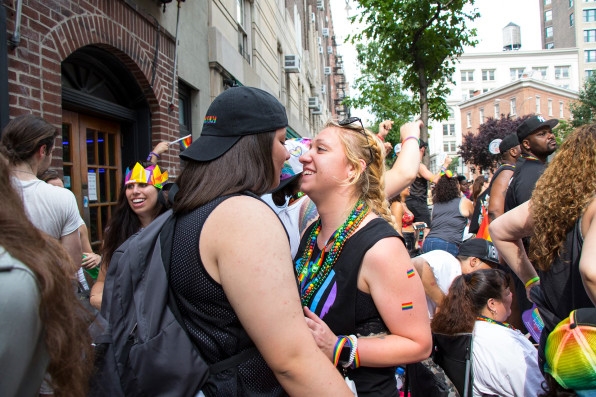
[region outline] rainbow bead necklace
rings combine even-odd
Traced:
[[[496,320],[494,320],[488,317],[480,315],[476,317],[476,320],[482,321],[503,326],[507,328],[514,329],[515,331],[515,328],[513,326],[506,322],[500,322]]]
[[[300,286],[302,304],[306,306],[311,298],[325,280],[338,258],[346,241],[358,227],[369,211],[369,207],[362,200],[358,200],[347,219],[341,227],[337,229],[317,257],[311,259],[317,239],[321,229],[321,223],[319,219],[310,234],[303,255],[296,263],[296,269]],[[325,251],[331,244],[331,248],[326,255]]]

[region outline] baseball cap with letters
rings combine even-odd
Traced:
[[[499,257],[497,251],[495,247],[492,243],[487,240],[480,238],[474,238],[465,241],[460,245],[459,250],[458,256],[469,257],[475,257],[490,265],[499,266]]]
[[[274,96],[267,92],[258,88],[242,86],[229,88],[214,99],[210,106],[204,119],[201,136],[179,155],[182,160],[210,161],[220,157],[236,144],[243,136],[275,131],[288,126],[288,121],[285,108]]]

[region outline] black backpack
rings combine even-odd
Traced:
[[[168,278],[173,236],[176,221],[171,209],[154,220],[147,228],[132,236],[113,254],[105,281],[101,311],[94,324],[96,355],[96,371],[92,378],[90,396],[169,396],[176,397],[195,396],[207,381],[209,376],[235,366],[257,353],[256,348],[250,349],[210,366],[203,359],[187,332],[178,309],[174,295],[169,286]]]

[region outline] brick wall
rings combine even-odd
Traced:
[[[174,65],[174,38],[149,15],[142,10],[131,0],[22,0],[21,39],[19,46],[8,50],[8,69],[10,118],[25,113],[33,113],[41,116],[58,127],[62,121],[61,92],[61,62],[78,49],[87,45],[96,45],[112,53],[130,70],[144,94],[150,107],[152,122],[152,139],[154,144],[162,140],[175,140],[178,136],[177,94],[172,98],[172,73]],[[2,0],[6,8],[8,37],[12,35],[15,25],[17,1],[13,0]],[[161,162],[175,176],[179,161],[176,154],[166,154]],[[173,99],[175,105],[171,112],[168,107]],[[54,157],[60,161],[61,153],[56,152]],[[56,142],[57,152],[62,146]]]

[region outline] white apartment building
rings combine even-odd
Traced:
[[[430,122],[429,131],[430,167],[431,171],[436,172],[440,166],[436,160],[442,152],[454,158],[462,141],[462,123],[459,104],[475,96],[503,86],[524,77],[530,77],[573,91],[578,92],[580,85],[580,73],[578,67],[578,48],[561,49],[529,51],[518,50],[488,53],[471,53],[462,55],[459,59],[452,79],[454,83],[451,93],[447,100],[450,111],[449,119],[442,122]],[[461,161],[457,172],[468,173]]]

